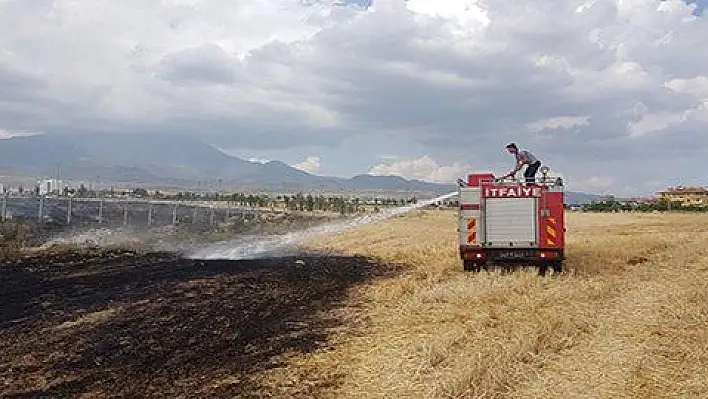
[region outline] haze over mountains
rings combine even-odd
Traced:
[[[266,163],[252,162],[228,155],[214,147],[195,138],[176,135],[110,135],[62,134],[58,135],[39,135],[13,138],[0,141],[0,169],[5,173],[28,174],[49,177],[61,176],[66,179],[88,179],[143,184],[192,186],[199,182],[216,182],[220,180],[223,186],[243,187],[256,189],[293,188],[412,190],[435,192],[450,192],[454,187],[454,182],[446,185],[404,179],[399,177],[361,175],[349,179],[317,176],[310,174],[279,161],[271,161]]]
[[[278,161],[271,161],[266,163],[252,162],[229,155],[206,143],[195,138],[176,135],[135,135],[47,134],[0,140],[0,171],[5,174],[68,179],[132,184],[146,186],[196,187],[198,183],[227,188],[278,190],[338,190],[355,191],[359,190],[404,191],[432,194],[444,194],[455,190],[455,183],[439,184],[407,179],[396,176],[375,176],[362,174],[351,178],[340,178],[313,175]],[[577,193],[572,193],[572,202],[583,202],[590,197]]]

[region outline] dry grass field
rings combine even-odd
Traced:
[[[496,270],[475,274],[463,271],[457,252],[455,211],[416,211],[402,217],[312,241],[306,246],[328,256],[316,254],[239,261],[183,259],[176,254],[97,251],[29,254],[12,262],[0,262],[0,397],[194,397],[441,398],[708,397],[708,214],[568,214],[567,273],[540,278],[533,267],[506,274]]]
[[[520,397],[529,398],[610,397],[708,397],[708,217],[703,215],[661,214],[569,214],[567,224],[567,271],[563,276],[539,277],[533,268],[506,274],[497,272],[465,273],[456,254],[456,213],[449,211],[418,211],[397,219],[311,242],[309,247],[344,254],[360,254],[405,267],[396,277],[377,280],[348,289],[344,306],[332,311],[345,322],[330,333],[330,346],[309,354],[291,354],[283,366],[263,371],[254,377],[275,396],[358,397]]]

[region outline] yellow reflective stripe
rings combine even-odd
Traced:
[[[557,232],[555,228],[556,219],[549,216],[548,220],[548,224],[546,227],[546,231],[548,236],[547,238],[547,242],[546,242],[548,246],[556,246],[555,239],[557,235]]]
[[[476,219],[469,219],[467,225],[467,240],[468,244],[472,244],[476,243]]]
[[[548,235],[553,238],[556,238],[556,231],[554,227],[549,225],[546,229]]]

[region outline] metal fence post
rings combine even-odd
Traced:
[[[194,206],[193,213],[192,224],[196,223],[197,216],[198,206]]]
[[[103,221],[103,209],[104,201],[102,197],[99,202],[99,209],[98,218],[98,222],[100,225]]]
[[[178,204],[175,204],[173,208],[173,224],[177,224],[177,212]]]
[[[213,225],[214,223],[215,211],[213,206],[211,207],[210,218],[210,225]]]
[[[3,222],[6,221],[7,215],[7,207],[8,195],[7,193],[3,196],[2,209],[1,211],[2,213],[1,217]]]
[[[153,221],[152,222],[152,218],[153,208],[151,203],[149,203],[148,206],[148,226],[151,226]]]
[[[70,196],[67,200],[67,225],[70,225],[71,223],[72,209],[72,199]]]
[[[45,195],[41,195],[40,198],[39,206],[38,221],[41,224],[43,224],[44,218],[44,203]]]
[[[128,203],[127,200],[124,204],[124,212],[123,225],[126,226],[128,225]]]

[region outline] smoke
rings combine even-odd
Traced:
[[[82,247],[125,247],[148,248],[155,250],[179,250],[180,246],[174,243],[173,236],[176,230],[174,226],[166,226],[148,229],[128,228],[92,228],[81,231],[64,232],[55,235],[44,243],[43,247],[50,247],[54,245],[68,245]]]
[[[401,207],[388,209],[376,214],[362,216],[346,222],[332,223],[282,235],[258,236],[248,236],[208,246],[194,251],[187,255],[188,258],[209,260],[216,259],[232,260],[249,259],[277,255],[293,254],[297,252],[297,244],[322,236],[338,233],[379,222],[426,206],[455,196],[458,192],[453,192],[436,198]]]

